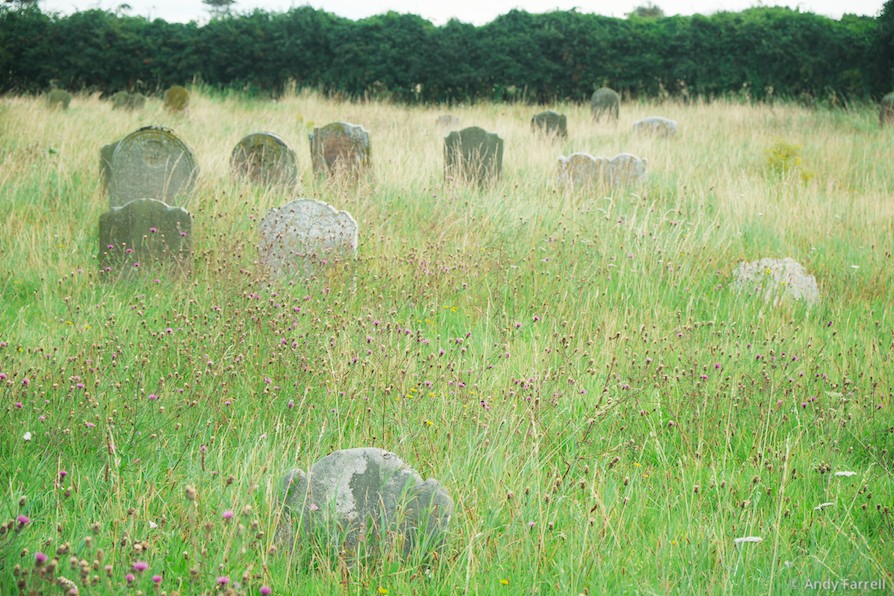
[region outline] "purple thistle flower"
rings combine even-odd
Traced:
[[[226,585],[230,582],[230,578],[227,576],[218,576],[216,580],[218,584],[222,586]]]
[[[128,582],[126,583],[131,583],[133,582],[135,578],[133,574],[132,573],[128,573],[127,575],[126,573],[125,580]]]
[[[138,561],[133,564],[133,569],[138,572],[140,572],[144,571],[149,568],[148,563],[142,561]]]
[[[268,596],[272,593],[272,589],[270,587],[266,586],[262,586],[260,589],[260,594],[263,596]]]
[[[154,575],[152,578],[152,580],[156,585],[160,584],[162,580],[162,576],[158,575]]]
[[[35,561],[37,566],[41,565],[46,562],[48,558],[47,555],[42,552],[39,551],[35,553]]]

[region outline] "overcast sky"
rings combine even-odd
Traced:
[[[418,14],[437,25],[443,24],[451,18],[478,25],[486,23],[514,8],[536,13],[576,8],[580,13],[592,13],[622,18],[636,7],[647,4],[647,0],[351,0],[238,0],[234,6],[236,12],[247,12],[259,8],[273,12],[283,12],[292,7],[307,5],[356,20],[392,10],[402,13]],[[652,0],[668,15],[710,14],[719,11],[738,11],[754,6],[785,6],[838,19],[843,13],[877,16],[883,4],[884,0],[745,0]],[[40,0],[40,5],[45,12],[59,12],[65,14],[76,11],[97,8],[116,11],[125,3],[131,7],[127,14],[163,19],[170,22],[206,21],[209,13],[200,0]]]

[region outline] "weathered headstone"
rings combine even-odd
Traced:
[[[603,184],[604,174],[608,159],[602,157],[598,158],[584,152],[576,152],[567,157],[559,156],[559,179],[561,183],[566,185],[573,189],[585,189],[597,187]]]
[[[189,109],[190,95],[186,88],[182,86],[176,85],[168,88],[164,95],[164,107],[169,111],[175,113],[184,112]]]
[[[150,267],[160,262],[177,262],[182,266],[188,263],[191,255],[191,215],[181,207],[173,207],[155,199],[138,199],[119,207],[113,207],[101,216],[99,222],[99,261],[104,273],[116,273]]]
[[[590,102],[591,112],[595,120],[598,121],[605,115],[610,119],[618,120],[619,116],[620,96],[617,92],[607,87],[603,87],[598,89],[592,94]]]
[[[605,169],[606,183],[612,187],[633,186],[639,184],[645,179],[647,161],[629,153],[623,153],[616,156],[609,161]]]
[[[279,137],[273,133],[259,132],[250,134],[239,141],[232,151],[230,163],[232,172],[237,176],[245,178],[257,184],[268,185],[294,186],[298,179],[298,170],[295,152]]]
[[[803,266],[789,256],[783,259],[765,258],[752,262],[742,262],[733,270],[734,286],[737,290],[754,294],[775,305],[786,297],[796,300],[802,300],[811,305],[817,303],[820,297],[815,277],[807,273]]]
[[[473,181],[483,185],[501,176],[504,141],[496,134],[488,132],[479,127],[468,127],[460,131],[453,131],[445,139],[445,179],[450,180],[464,180]]]
[[[677,131],[677,122],[666,118],[654,116],[636,121],[633,125],[633,129],[637,132],[653,134],[659,136],[674,136]]]
[[[615,188],[639,184],[645,179],[647,161],[628,153],[620,154],[611,159],[600,157],[594,157],[585,153],[574,153],[567,157],[559,157],[559,181],[574,189],[599,188]]]
[[[144,107],[146,99],[144,95],[140,93],[131,93],[124,91],[119,91],[110,97],[113,109],[139,110]]]
[[[259,248],[260,260],[272,277],[302,276],[309,278],[325,266],[355,258],[358,244],[358,224],[347,211],[339,211],[324,202],[310,199],[298,199],[278,208],[271,209],[259,223],[260,241]]]
[[[883,126],[894,123],[894,91],[885,95],[880,102],[880,125]]]
[[[537,114],[532,117],[531,124],[532,130],[536,133],[541,133],[562,138],[567,138],[567,120],[565,115],[559,114],[552,110],[548,110]]]
[[[176,204],[183,197],[191,193],[195,184],[198,171],[192,151],[168,129],[160,127],[146,127],[133,132],[118,143],[111,158],[111,175],[109,187],[110,206],[114,207],[123,205],[132,200],[147,198],[157,199],[169,204]]]
[[[287,546],[298,540],[315,540],[327,549],[341,554],[351,564],[359,560],[392,553],[406,557],[416,552],[423,556],[443,549],[454,506],[453,500],[439,482],[433,479],[423,480],[417,472],[392,453],[376,448],[354,448],[335,452],[316,462],[306,474],[301,470],[294,470],[284,477],[284,514],[278,537]]]
[[[344,122],[333,122],[321,128],[315,128],[309,135],[313,172],[320,174],[347,175],[351,177],[356,177],[369,167],[371,156],[371,146],[369,134],[362,126],[355,125]]]
[[[63,110],[67,110],[73,97],[67,92],[60,89],[52,89],[47,96],[47,103],[50,108],[59,108]]]
[[[459,118],[453,115],[442,115],[438,116],[436,121],[437,125],[442,127],[449,128],[457,128],[460,124]]]

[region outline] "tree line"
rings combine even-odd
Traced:
[[[760,99],[770,96],[827,99],[834,101],[877,98],[892,89],[894,0],[889,0],[878,18],[847,15],[838,20],[785,8],[759,8],[701,16],[646,17],[635,14],[623,19],[566,11],[535,14],[514,10],[480,27],[454,20],[437,27],[421,17],[394,12],[354,21],[306,6],[279,13],[261,11],[216,17],[205,24],[165,22],[94,9],[65,16],[44,13],[36,6],[0,7],[0,93],[35,93],[57,86],[68,90],[157,92],[171,85],[200,82],[210,87],[276,95],[289,85],[351,97],[379,97],[404,102],[461,102],[483,100],[546,102],[585,100],[596,87],[607,85],[631,97],[678,96],[712,98],[738,94]]]

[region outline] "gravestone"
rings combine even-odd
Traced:
[[[100,179],[101,187],[104,193],[108,193],[111,176],[111,165],[114,152],[120,142],[121,141],[117,141],[103,146],[100,150]]]
[[[677,129],[677,125],[676,121],[661,117],[655,117],[647,118],[637,121],[633,124],[633,129],[637,132],[653,134],[659,136],[663,136],[667,137],[676,135]]]
[[[250,134],[239,141],[232,151],[230,163],[231,169],[234,175],[245,178],[257,184],[266,185],[273,185],[294,186],[298,179],[298,170],[295,152],[279,137],[273,133],[260,132]]]
[[[882,99],[880,105],[880,125],[884,126],[888,124],[894,123],[894,91],[885,95]]]
[[[60,89],[52,89],[47,96],[47,103],[49,107],[54,109],[58,108],[64,110],[68,110],[72,97],[70,93]]]
[[[605,176],[606,182],[609,186],[614,188],[626,186],[633,186],[640,183],[644,180],[646,173],[646,160],[629,153],[622,153],[611,159],[607,164],[605,170]]]
[[[144,269],[160,262],[176,261],[182,266],[189,261],[191,254],[191,215],[181,207],[173,207],[155,199],[139,199],[111,209],[99,217],[99,261],[103,271],[107,273]]]
[[[645,179],[647,161],[628,153],[620,154],[611,159],[600,157],[594,157],[585,153],[574,153],[567,157],[559,157],[559,180],[573,189],[602,188],[616,188],[637,185]]]
[[[536,133],[541,133],[562,138],[567,138],[567,120],[565,115],[559,114],[552,110],[548,110],[537,114],[532,117],[531,124],[532,130]]]
[[[802,265],[790,257],[781,259],[771,258],[764,258],[757,261],[740,263],[733,272],[734,284],[735,289],[762,297],[767,302],[772,302],[774,306],[787,297],[796,300],[803,300],[810,305],[816,304],[820,297],[816,280],[814,276],[808,274]]]
[[[452,499],[439,482],[433,479],[423,480],[417,472],[392,453],[376,448],[355,448],[335,452],[316,462],[307,473],[297,468],[284,477],[284,515],[278,536],[281,543],[292,545],[297,529],[299,541],[314,540],[331,552],[344,553],[349,564],[365,558],[394,553],[407,558],[415,551],[423,555],[442,550],[454,507]]]
[[[581,152],[576,152],[567,157],[559,156],[559,181],[573,189],[584,189],[597,187],[603,183],[604,171],[609,160],[602,157],[597,158],[589,154]]]
[[[615,91],[607,87],[603,87],[598,89],[592,94],[590,102],[591,112],[595,120],[598,121],[605,115],[610,119],[619,120],[620,95]]]
[[[351,124],[344,122],[333,122],[321,128],[315,128],[309,136],[313,171],[318,174],[345,175],[356,177],[369,167],[371,156],[371,145],[368,132],[361,126]]]
[[[110,206],[115,207],[136,199],[153,198],[169,204],[176,204],[193,191],[198,172],[193,152],[169,129],[158,127],[144,127],[130,134],[118,143],[111,158],[111,174],[109,188]]]
[[[139,110],[144,107],[146,99],[144,95],[140,93],[129,93],[125,91],[119,91],[110,97],[113,109]]]
[[[324,202],[310,199],[298,199],[278,208],[271,209],[262,220],[259,227],[260,239],[260,260],[272,277],[302,276],[309,279],[326,266],[355,259],[358,243],[358,224],[347,211],[339,211]]]
[[[459,118],[453,115],[439,115],[436,121],[437,125],[442,127],[449,128],[457,128],[460,124]]]
[[[164,107],[169,111],[173,113],[178,113],[187,111],[189,107],[190,97],[189,93],[185,87],[177,85],[168,88],[164,95]]]
[[[500,177],[501,173],[504,143],[497,134],[488,132],[479,127],[468,127],[460,131],[451,132],[445,139],[445,179],[450,180],[464,180],[473,181],[483,185]]]

